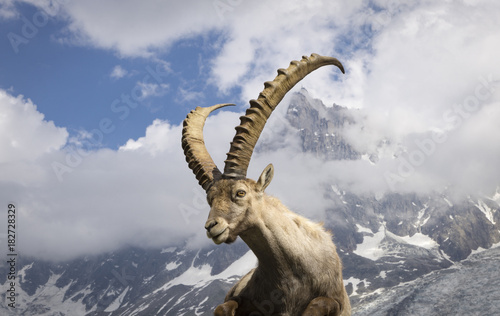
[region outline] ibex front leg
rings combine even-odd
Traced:
[[[305,310],[302,314],[302,316],[335,316],[340,315],[341,307],[337,300],[331,298],[325,297],[317,297],[311,301]]]
[[[236,315],[236,311],[238,307],[238,303],[234,300],[229,300],[224,303],[220,305],[217,306],[214,312],[214,316],[234,316]]]

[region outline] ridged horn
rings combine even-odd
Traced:
[[[221,177],[221,173],[213,161],[206,148],[203,136],[203,129],[206,119],[211,112],[224,106],[235,105],[233,104],[219,104],[209,107],[198,107],[189,113],[183,123],[182,137],[181,142],[188,165],[192,170],[203,189],[207,191],[213,183]]]
[[[299,61],[292,61],[287,69],[278,69],[278,74],[273,81],[263,83],[265,87],[256,100],[250,100],[250,107],[246,112],[244,116],[240,117],[240,125],[236,127],[236,134],[231,143],[230,150],[227,154],[224,171],[223,178],[245,178],[246,174],[253,151],[267,120],[288,91],[307,75],[313,71],[325,65],[335,65],[345,74],[343,66],[336,58],[321,56],[317,54],[313,54],[309,57],[305,56]]]

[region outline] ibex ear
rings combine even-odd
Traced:
[[[260,176],[257,182],[256,187],[257,191],[264,191],[265,189],[270,183],[273,177],[274,173],[274,169],[272,164],[269,164],[264,170]]]

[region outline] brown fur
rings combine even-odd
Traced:
[[[264,189],[269,185],[273,175],[273,168],[270,164],[264,171],[257,182],[249,179],[220,179],[207,191],[207,199],[211,209],[205,226],[208,237],[218,244],[223,242],[232,243],[239,235],[258,258],[258,266],[242,278],[228,293],[224,303],[216,309],[215,315],[221,316],[232,315],[280,315],[284,316],[317,315],[350,315],[350,303],[343,284],[341,263],[331,236],[321,225],[313,222],[288,210],[279,200],[264,193]]]

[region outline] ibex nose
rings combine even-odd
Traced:
[[[218,224],[218,222],[214,220],[212,221],[210,221],[206,223],[205,228],[209,233],[211,229],[212,228]]]

